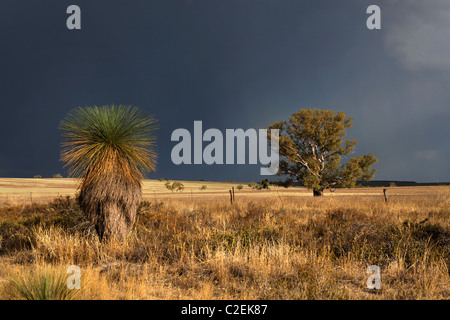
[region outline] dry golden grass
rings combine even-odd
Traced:
[[[152,180],[143,180],[142,190],[144,199],[149,201],[182,200],[189,200],[194,202],[215,201],[229,201],[229,190],[234,186],[236,198],[250,200],[264,198],[275,198],[288,201],[302,196],[311,197],[312,191],[302,187],[292,187],[288,188],[273,186],[268,190],[252,190],[247,183],[231,182],[189,181],[180,181],[184,186],[184,190],[180,192],[171,192],[164,185],[166,181]],[[0,205],[15,205],[48,202],[59,196],[76,196],[78,180],[67,178],[46,178],[42,179],[6,178],[0,178]],[[405,196],[426,197],[432,195],[438,190],[449,190],[446,186],[439,187],[398,187],[388,188],[388,196]],[[383,199],[382,188],[374,188],[338,189],[334,192],[326,191],[324,197],[355,196],[373,196]],[[236,188],[240,185],[244,186],[242,190]],[[205,190],[200,190],[203,185],[207,186]]]
[[[161,191],[158,196],[150,195],[140,208],[137,223],[127,243],[123,246],[113,242],[100,243],[92,228],[83,218],[73,198],[60,198],[48,203],[25,204],[21,203],[0,205],[0,297],[4,299],[16,298],[9,282],[19,275],[23,276],[32,275],[34,271],[50,269],[57,274],[64,274],[69,265],[78,265],[81,269],[82,286],[76,298],[83,299],[450,299],[450,187],[389,188],[390,200],[385,204],[380,188],[339,190],[322,198],[313,198],[307,190],[284,189],[267,191],[250,191],[248,187],[236,194],[236,202],[231,206],[227,194],[204,195],[200,190],[191,199],[190,192],[184,191],[184,195]],[[381,268],[381,290],[372,291],[366,288],[367,267],[374,264]],[[231,184],[218,184],[216,191],[224,193]],[[157,181],[143,188],[157,187],[165,183]],[[192,186],[208,184],[208,190],[214,183],[192,182]],[[291,196],[294,191],[310,196]]]

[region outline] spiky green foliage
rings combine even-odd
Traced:
[[[61,122],[60,128],[63,132],[64,141],[62,147],[61,159],[69,169],[69,175],[73,177],[85,178],[90,174],[93,179],[98,175],[109,174],[120,168],[123,176],[131,180],[142,178],[146,172],[154,170],[156,162],[156,155],[154,151],[155,139],[153,132],[156,128],[156,121],[152,116],[146,115],[135,106],[110,106],[78,108],[69,113],[65,120]]]
[[[280,139],[279,143],[281,159],[279,174],[289,176],[288,180],[295,180],[314,190],[314,195],[322,195],[323,190],[332,186],[347,187],[355,187],[358,180],[368,181],[373,178],[376,171],[370,167],[377,162],[377,158],[370,154],[349,159],[344,165],[340,164],[343,157],[353,153],[357,140],[344,140],[346,129],[352,127],[352,118],[347,116],[342,112],[335,112],[331,110],[304,109],[292,115],[288,121],[281,121],[274,124],[269,129],[280,129]]]
[[[95,224],[100,238],[107,237],[113,237],[123,241],[134,223],[137,208],[142,198],[140,180],[144,177],[146,172],[154,170],[156,164],[155,139],[153,132],[157,128],[155,119],[151,116],[145,114],[136,107],[111,105],[111,106],[76,108],[59,124],[64,138],[62,145],[61,159],[72,177],[81,178],[79,202],[81,208],[88,218]]]
[[[35,271],[28,275],[20,276],[11,279],[9,283],[10,287],[10,298],[24,300],[70,300],[75,299],[78,293],[77,289],[68,290],[66,279],[68,275],[49,270],[45,270],[43,271]]]

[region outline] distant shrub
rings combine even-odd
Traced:
[[[265,179],[258,183],[252,182],[248,184],[249,187],[255,190],[269,189],[270,183],[268,179]]]
[[[35,175],[33,178],[38,179],[43,177],[40,175]]]
[[[270,184],[269,179],[267,179],[267,178],[263,180],[259,183],[261,187],[261,189],[269,189]]]
[[[396,182],[390,182],[389,185],[389,187],[396,187],[398,186],[394,183]]]
[[[254,182],[250,182],[249,184],[248,182],[248,186],[252,189],[257,189],[258,185],[258,184]]]
[[[200,188],[200,190],[206,190],[207,188],[207,186],[206,185],[202,185]]]
[[[58,173],[59,174],[55,174],[51,177],[54,178],[62,178],[62,175]]]
[[[158,179],[161,183],[164,179],[162,178],[158,178]]]
[[[287,179],[284,181],[280,181],[279,185],[285,188],[289,188],[289,187],[293,186],[294,182],[292,179]]]
[[[171,191],[173,192],[176,191],[180,191],[184,190],[184,185],[181,183],[176,181],[172,183],[169,182],[171,181],[167,181],[165,184],[166,188]]]
[[[238,185],[237,188],[238,190],[242,190],[243,189],[243,185]]]

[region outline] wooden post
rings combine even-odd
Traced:
[[[235,191],[233,186],[232,188],[232,196],[234,202],[235,200]]]
[[[230,196],[230,201],[232,205],[233,203],[233,197],[232,192],[233,191],[229,190]]]
[[[383,189],[384,196],[385,200],[385,202],[388,202],[387,191],[387,189]]]

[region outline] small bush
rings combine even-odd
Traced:
[[[259,183],[261,187],[261,189],[269,189],[270,184],[269,179],[267,179],[267,178],[263,180]]]
[[[248,182],[248,186],[252,189],[256,189],[258,184],[254,182],[250,182],[249,184]]]
[[[40,175],[35,175],[33,178],[38,179],[43,177]]]
[[[243,185],[238,185],[237,188],[238,190],[242,190],[243,189]]]
[[[63,176],[62,175],[58,173],[59,174],[55,174],[51,177],[54,178],[62,178]]]
[[[270,184],[268,179],[264,179],[259,183],[252,182],[248,184],[249,187],[255,190],[269,189]]]
[[[171,191],[173,192],[176,191],[180,191],[184,190],[184,185],[182,183],[174,181],[171,185],[170,181],[167,181],[165,184],[166,188]]]
[[[30,300],[74,300],[78,292],[76,289],[70,290],[67,286],[67,279],[68,275],[60,272],[46,270],[44,271],[35,271],[28,275],[17,276],[9,281],[9,295],[11,299]]]

